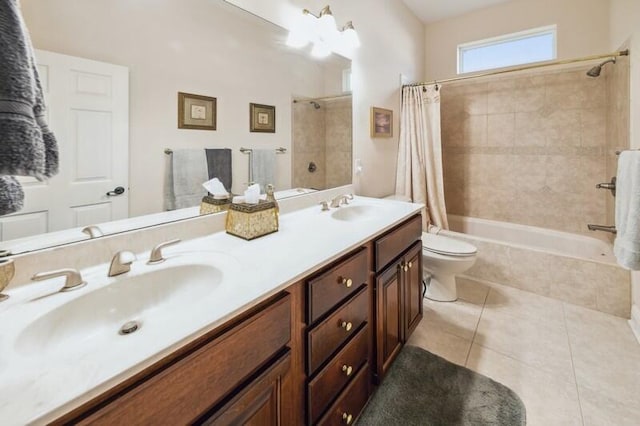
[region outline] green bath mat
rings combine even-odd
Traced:
[[[357,426],[396,425],[444,426],[463,425],[473,426],[486,425],[519,426],[526,424],[526,414],[524,405],[520,399],[512,390],[501,384],[468,369],[451,363],[440,357],[415,346],[405,346],[397,358],[357,422]]]

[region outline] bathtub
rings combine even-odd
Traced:
[[[464,274],[466,278],[514,287],[625,318],[629,318],[631,306],[630,272],[616,264],[611,244],[596,238],[559,231],[529,226],[454,215],[448,215],[450,230],[442,230],[440,234],[469,242],[478,248],[477,263]]]

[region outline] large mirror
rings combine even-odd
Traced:
[[[91,224],[99,227],[94,236],[122,231],[199,215],[198,199],[194,205],[167,211],[168,170],[186,174],[203,163],[211,169],[209,153],[231,152],[229,191],[241,195],[251,178],[250,149],[275,153],[267,162],[275,188],[287,196],[351,183],[352,143],[352,115],[349,82],[351,61],[336,55],[323,59],[313,59],[307,50],[286,47],[286,30],[221,0],[136,0],[21,0],[21,9],[35,47],[39,70],[49,106],[48,118],[60,144],[61,172],[46,183],[21,177],[26,196],[24,210],[0,218],[0,248],[15,253],[91,238],[81,230]],[[198,96],[180,100],[195,120],[215,116],[215,129],[178,128],[179,92]],[[251,120],[258,120],[265,126],[257,130]],[[254,110],[249,104],[272,108]],[[195,150],[204,154],[192,160]]]

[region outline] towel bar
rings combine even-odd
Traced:
[[[171,155],[173,154],[173,150],[170,148],[165,148],[164,153],[167,155]],[[223,148],[226,149],[230,149],[228,148]]]
[[[248,154],[250,154],[254,151],[252,150],[254,149],[241,147],[240,149],[239,149],[241,153]],[[283,147],[275,148],[276,154],[285,154],[287,151],[287,149]]]
[[[627,150],[617,151],[615,153],[618,157],[622,152],[627,151],[640,151],[640,149],[631,149]]]

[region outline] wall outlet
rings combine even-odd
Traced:
[[[354,163],[354,172],[357,176],[358,175],[362,174],[363,170],[362,160],[360,159],[356,159]]]

